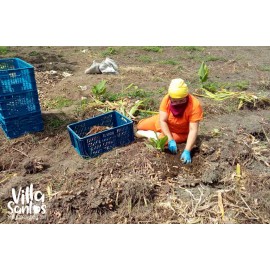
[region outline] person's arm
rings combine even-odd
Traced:
[[[173,140],[173,137],[169,129],[167,121],[168,119],[168,113],[165,112],[160,110],[159,112],[160,118],[160,124],[162,132],[162,133],[168,137],[168,141]]]
[[[186,146],[180,158],[183,162],[184,163],[191,163],[191,153],[190,153],[194,145],[198,134],[199,122],[199,121],[197,122],[190,122],[189,127],[189,132],[186,144]]]
[[[186,144],[185,150],[191,151],[196,141],[196,139],[198,134],[199,124],[199,120],[198,122],[194,122],[189,124],[189,132]]]

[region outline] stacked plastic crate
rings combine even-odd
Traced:
[[[6,59],[0,59],[0,125],[6,136],[11,139],[19,137],[27,133],[40,131],[44,129],[41,113],[34,71],[34,67],[28,63],[18,58],[10,58]]]

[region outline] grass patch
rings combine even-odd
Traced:
[[[216,56],[209,56],[205,58],[204,61],[206,62],[210,62],[213,61],[211,62],[216,61],[225,61],[223,62],[227,61],[225,58]]]
[[[5,46],[0,46],[0,55],[4,55],[8,53],[8,48]]]
[[[198,56],[197,52],[196,54],[190,54],[186,56],[182,57],[182,59],[187,60],[187,59],[192,60],[199,62],[203,62],[204,60],[204,56],[200,54]]]
[[[240,90],[247,90],[249,85],[249,82],[247,81],[229,82],[230,83],[224,82],[213,82],[207,81],[209,82],[205,82],[203,85],[204,88],[212,92],[214,92],[218,90],[219,89],[223,88],[227,89],[236,88]]]
[[[249,85],[249,82],[247,81],[238,81],[240,82],[232,83],[232,86],[236,87],[240,90],[244,90],[248,89]]]
[[[124,98],[129,98],[140,99],[148,97],[152,94],[151,93],[146,91],[143,89],[135,85],[131,85],[133,86],[127,88],[121,92],[114,93],[112,92],[106,92],[102,97],[101,101],[103,102],[107,100],[111,102],[120,100]]]
[[[139,59],[138,57],[139,61],[146,63],[148,63],[152,62],[152,58],[148,56],[142,55],[140,57],[139,55]]]
[[[73,100],[65,98],[66,97],[56,97],[56,98],[48,100],[48,101],[44,103],[46,104],[44,104],[46,108],[51,109],[60,109],[64,107],[68,107],[72,105],[73,104]]]
[[[64,125],[66,125],[67,121],[65,120],[60,119],[55,117],[56,118],[52,118],[48,119],[47,124],[48,127],[54,129],[56,129]]]
[[[143,47],[144,52],[145,51],[152,52],[162,52],[163,51],[162,47],[158,46],[149,46],[147,47]]]
[[[167,88],[165,87],[162,87],[158,88],[156,92],[160,94],[166,94],[167,90]]]
[[[29,56],[36,56],[40,54],[36,51],[31,51],[29,54]]]
[[[173,66],[178,65],[181,63],[172,59],[166,59],[168,60],[164,60],[159,62],[160,64],[169,65],[175,65]]]
[[[203,47],[193,46],[180,46],[178,47],[177,48],[177,49],[191,52],[200,52],[204,51],[204,48]]]
[[[107,100],[111,102],[116,101],[123,98],[123,94],[121,93],[113,93],[107,92],[102,96],[101,101],[104,102]]]
[[[101,53],[102,56],[104,57],[108,56],[115,55],[118,53],[118,50],[112,47],[108,47],[107,49],[102,52]]]
[[[261,72],[262,71],[266,71],[269,72],[270,70],[270,66],[262,66],[264,67],[260,67]]]

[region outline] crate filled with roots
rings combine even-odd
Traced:
[[[92,158],[96,157],[117,147],[123,146],[132,143],[134,140],[133,121],[116,111],[105,113],[79,122],[71,124],[67,126],[72,146],[75,148],[79,155],[85,158]]]

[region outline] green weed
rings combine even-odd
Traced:
[[[118,52],[115,48],[111,47],[107,47],[105,51],[101,52],[101,55],[104,57],[114,55],[118,53]]]
[[[107,100],[111,102],[116,101],[123,98],[123,94],[121,93],[115,93],[107,92],[102,96],[101,101],[103,102]]]
[[[55,99],[50,99],[44,103],[44,106],[49,109],[62,109],[64,107],[68,107],[72,105],[73,104],[73,100],[69,99],[68,98],[59,96],[60,97],[53,98]]]
[[[165,94],[167,90],[166,87],[161,87],[159,88],[158,88],[156,92],[160,94]]]
[[[107,92],[102,95],[101,101],[103,102],[107,100],[111,102],[120,100],[124,98],[129,98],[140,99],[149,97],[151,94],[151,93],[144,90],[145,89],[140,88],[132,83],[121,91],[122,92],[113,93],[115,92]]]
[[[205,62],[218,61],[225,61],[223,62],[227,61],[224,57],[214,56],[209,56],[205,58],[204,59]]]
[[[131,98],[144,98],[149,96],[150,95],[152,94],[145,91],[146,90],[136,87],[134,87],[134,88],[130,90],[127,94],[128,97]]]
[[[261,69],[259,70],[264,71],[270,71],[270,66],[264,66],[259,68]]]
[[[154,52],[162,52],[163,51],[162,47],[158,46],[149,46],[147,47],[143,47],[144,52],[145,51]]]
[[[204,51],[204,48],[203,47],[193,46],[180,46],[176,48],[178,49],[191,52],[199,51],[200,52]]]
[[[0,55],[4,55],[8,53],[8,48],[4,46],[0,46]]]
[[[31,51],[29,54],[29,56],[35,56],[39,55],[39,53],[35,51]]]
[[[146,63],[148,63],[152,62],[152,58],[148,56],[142,55],[140,57],[139,55],[139,59],[138,57],[139,61]]]
[[[241,90],[244,90],[248,89],[249,85],[249,82],[247,81],[238,81],[240,82],[233,83],[232,86],[234,86]]]
[[[178,65],[181,64],[179,62],[172,59],[167,59],[169,60],[164,60],[159,62],[160,64],[171,65],[175,65],[173,66]]]
[[[47,125],[50,128],[55,129],[60,127],[66,124],[67,123],[66,120],[64,120],[57,118],[52,118],[48,120]]]

